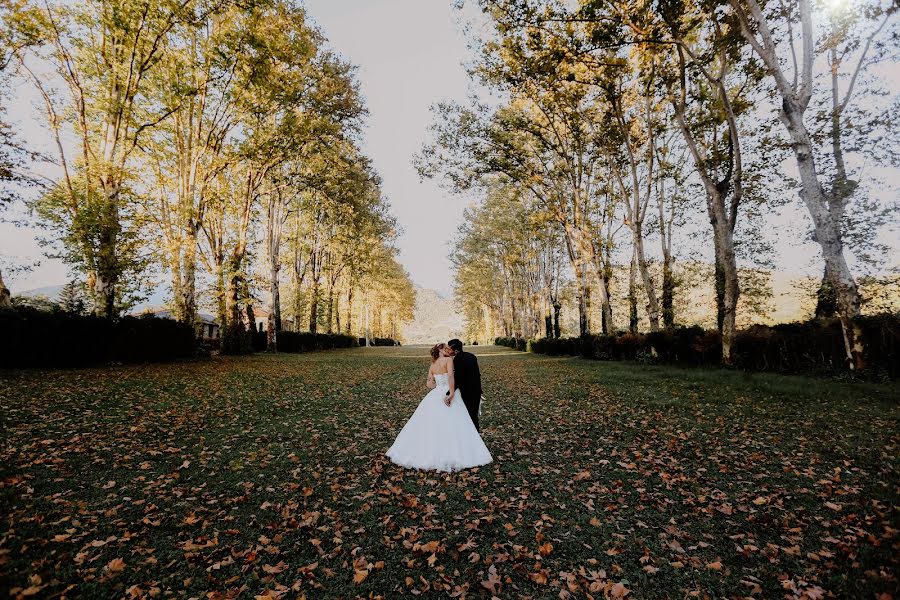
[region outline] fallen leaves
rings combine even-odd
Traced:
[[[487,579],[481,581],[481,586],[488,590],[494,596],[498,595],[500,590],[501,580],[497,572],[496,567],[492,565],[488,568]]]
[[[890,521],[896,499],[887,483],[897,478],[895,410],[860,399],[848,405],[827,397],[812,403],[737,392],[741,379],[720,386],[694,374],[564,359],[502,354],[481,359],[486,385],[496,400],[483,416],[484,437],[496,460],[489,466],[453,474],[422,473],[398,468],[381,455],[422,397],[422,359],[396,357],[385,351],[215,359],[207,362],[16,376],[3,406],[9,425],[3,448],[2,500],[13,509],[0,536],[0,567],[18,574],[11,597],[45,597],[90,584],[98,595],[139,598],[178,595],[219,600],[239,596],[268,598],[350,596],[644,598],[704,595],[767,598],[877,597],[895,588],[900,535]]]
[[[125,563],[123,559],[119,558],[115,558],[109,562],[106,566],[107,571],[114,573],[122,572],[125,568]]]

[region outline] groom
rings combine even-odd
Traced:
[[[460,392],[465,405],[476,429],[480,432],[478,416],[482,392],[480,372],[477,359],[473,354],[463,351],[463,343],[458,339],[452,339],[447,344],[451,351],[454,358],[454,376],[456,387]]]

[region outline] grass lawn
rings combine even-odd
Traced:
[[[898,596],[900,461],[900,389],[890,386],[544,357],[493,347],[478,348],[487,398],[482,417],[483,435],[496,461],[482,468],[449,475],[403,470],[382,456],[425,392],[426,349],[405,347],[343,350],[303,355],[263,355],[167,365],[0,373],[0,596],[229,598],[263,596],[319,598],[402,595],[541,598],[826,597],[890,598]]]

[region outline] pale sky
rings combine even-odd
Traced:
[[[432,181],[420,182],[411,160],[427,138],[427,130],[432,120],[431,105],[444,100],[465,101],[471,87],[462,64],[470,58],[462,25],[474,16],[470,5],[464,13],[453,8],[454,0],[305,0],[309,15],[322,30],[333,49],[358,68],[357,75],[369,114],[362,150],[370,157],[383,180],[383,189],[404,232],[398,241],[400,260],[417,284],[449,296],[452,288],[450,264],[447,257],[450,241],[471,198],[452,195]],[[768,218],[770,226],[764,234],[774,240],[776,268],[794,274],[819,275],[822,269],[817,245],[802,239],[810,221],[807,211],[797,200]],[[13,291],[63,283],[67,280],[66,268],[58,261],[42,258],[34,228],[17,228],[7,222],[0,222],[0,255],[22,259],[41,259],[41,266],[8,282]],[[12,120],[21,122],[25,138],[34,143],[47,137],[30,117],[34,96],[24,85],[14,93],[14,101],[9,112]],[[898,265],[896,231],[883,230],[880,239],[893,248],[886,263]],[[887,172],[880,176],[891,183],[880,193],[890,195],[900,180],[899,174]],[[887,76],[892,93],[899,91],[896,79]],[[698,215],[698,227],[706,226],[706,215]],[[785,164],[792,171],[792,159]]]
[[[461,220],[467,200],[439,188],[435,181],[420,182],[411,158],[422,146],[432,119],[430,106],[442,100],[465,100],[469,84],[463,65],[468,53],[462,27],[463,13],[453,8],[451,0],[305,0],[309,14],[323,31],[333,48],[359,68],[358,79],[370,114],[363,147],[383,179],[383,189],[404,232],[399,242],[400,260],[418,285],[449,295],[452,289],[448,244]]]

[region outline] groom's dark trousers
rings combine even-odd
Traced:
[[[478,415],[482,393],[481,378],[477,358],[472,354],[464,351],[457,354],[454,358],[454,376],[456,388],[460,391],[464,403],[475,427],[480,432]]]

